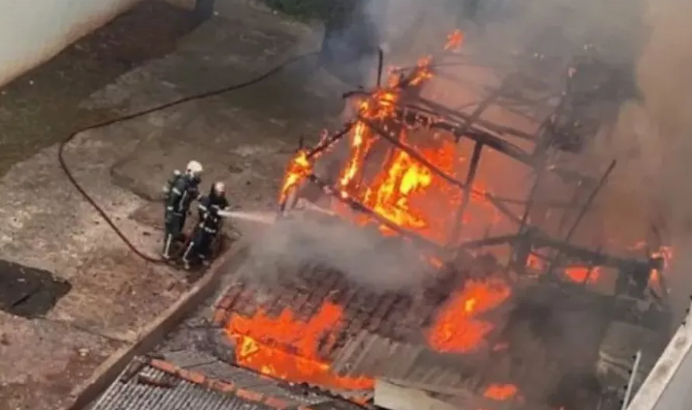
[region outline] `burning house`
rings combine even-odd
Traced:
[[[665,344],[668,316],[663,270],[671,252],[667,247],[655,250],[637,243],[613,247],[588,226],[598,224],[592,208],[616,162],[602,169],[582,167],[575,159],[586,138],[601,130],[605,120],[578,108],[583,95],[597,96],[580,85],[579,67],[571,66],[551,80],[538,81],[521,69],[539,64],[528,56],[509,69],[475,68],[463,45],[462,32],[451,33],[445,46],[410,67],[394,68],[384,75],[381,63],[377,88],[345,94],[352,106],[342,130],[324,134],[314,149],[300,149],[289,164],[279,197],[281,217],[275,225],[289,233],[288,255],[272,266],[275,274],[269,281],[253,266],[255,278],[238,277],[217,304],[214,322],[225,330],[235,364],[288,383],[329,392],[357,403],[394,407],[382,392],[412,389],[453,408],[474,410],[539,408],[570,410],[614,406],[622,399],[636,351],[643,351],[632,383],[639,384]],[[303,258],[290,258],[290,247],[318,248],[333,239],[328,233],[334,229],[360,232],[362,259],[392,260],[393,269],[362,262],[361,278],[394,275],[390,270],[406,268],[417,272],[415,283],[385,289],[360,282],[333,261],[346,245],[339,243]],[[457,84],[470,79],[483,91],[466,91]],[[290,237],[307,224],[322,228]],[[466,79],[459,78],[456,68],[463,63]]]

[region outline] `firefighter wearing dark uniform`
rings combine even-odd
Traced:
[[[213,185],[208,196],[203,197],[198,201],[199,217],[199,222],[195,229],[192,239],[188,245],[183,255],[183,262],[188,270],[190,267],[190,263],[195,259],[204,263],[210,259],[211,247],[221,228],[223,217],[218,213],[227,209],[229,204],[225,196],[225,185],[221,182],[216,182]]]
[[[176,171],[168,183],[164,190],[165,198],[165,216],[164,218],[165,232],[162,256],[166,261],[171,258],[170,252],[173,242],[180,241],[184,239],[183,229],[191,203],[199,197],[199,191],[198,187],[201,179],[202,167],[200,163],[196,161],[190,161],[187,166],[186,173],[181,173]]]

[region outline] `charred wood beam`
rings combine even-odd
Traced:
[[[412,125],[417,123],[422,126],[434,129],[441,129],[453,133],[457,139],[464,137],[472,140],[478,145],[486,145],[511,157],[517,159],[521,162],[533,162],[528,153],[525,152],[515,145],[488,133],[476,130],[472,130],[473,124],[487,107],[487,104],[481,103],[478,107],[475,112],[463,126],[455,123],[444,120],[435,120],[427,116],[409,115],[404,111],[402,111],[400,117],[406,123]]]
[[[412,158],[428,168],[431,172],[449,183],[458,187],[463,190],[467,190],[467,185],[448,175],[426,159],[416,151],[393,137],[386,131],[372,121],[359,116],[358,120],[363,122],[364,124],[398,148],[410,155]],[[493,196],[484,192],[472,190],[470,192],[484,197],[500,211],[504,214],[515,223],[520,219],[504,205],[494,200]]]
[[[511,143],[489,133],[483,132],[464,132],[464,126],[457,126],[448,130],[452,132],[459,138],[463,137],[485,145],[514,159],[524,164],[535,167],[535,164],[530,155],[517,146]],[[430,126],[434,128],[438,127],[441,128],[446,125],[434,123]]]
[[[426,116],[430,118],[422,120],[427,123],[432,123],[431,117],[443,118],[444,120],[437,120],[442,123],[445,120],[452,126],[459,127],[459,123],[467,122],[471,119],[471,115],[457,111],[421,97],[415,99],[430,107],[430,109],[413,104],[407,104],[396,108],[395,110],[398,116],[402,118],[407,117],[407,112],[419,112],[421,116]],[[478,117],[474,122],[486,129],[481,129],[477,132],[491,132],[518,138],[529,141],[535,142],[535,136],[511,127],[500,125]],[[367,98],[372,97],[373,92],[364,90],[354,90],[342,94],[342,98],[346,99],[356,96],[366,97]],[[496,138],[501,138],[497,135]]]
[[[533,155],[526,152],[517,146],[489,132],[476,129],[470,130],[463,134],[459,131],[463,129],[463,125],[445,120],[434,120],[428,117],[417,118],[409,119],[409,123],[417,123],[430,128],[444,130],[452,133],[458,136],[467,138],[475,142],[479,142],[492,148],[499,152],[512,158],[523,164],[535,169],[540,168]],[[556,174],[566,181],[581,181],[592,182],[591,178],[579,174],[571,171],[557,168],[553,166],[545,169]]]
[[[401,90],[411,87],[417,87],[421,85],[420,83],[416,84],[413,83],[416,78],[421,71],[426,70],[430,70],[431,68],[434,57],[429,59],[428,64],[417,66],[412,70],[407,73],[402,71],[398,73],[399,78],[393,88]]]
[[[421,124],[425,124],[431,128],[436,128],[445,130],[451,132],[460,137],[464,137],[488,146],[514,159],[523,164],[535,169],[539,167],[535,160],[535,156],[526,152],[517,146],[489,132],[480,130],[476,128],[468,131],[462,136],[463,126],[453,122],[442,120],[434,120],[431,118],[420,120]],[[567,181],[590,181],[592,179],[571,171],[561,169],[554,167],[549,167],[549,171],[556,174]],[[480,120],[476,121],[482,125]]]
[[[401,116],[405,116],[407,111],[417,111],[423,114],[431,117],[444,118],[448,120],[450,124],[454,124],[458,127],[460,122],[466,122],[470,120],[470,114],[463,113],[426,99],[419,97],[415,99],[431,108],[427,108],[412,104],[407,104],[400,107],[396,108],[397,115]],[[474,122],[488,130],[478,130],[481,132],[493,132],[502,135],[507,135],[529,141],[535,142],[535,136],[511,127],[500,125],[478,117]],[[373,91],[359,90],[352,90],[341,95],[345,99],[357,96],[369,98],[373,95]],[[428,119],[427,122],[433,122]]]
[[[506,111],[512,114],[520,117],[532,123],[539,123],[543,120],[535,116],[528,110],[532,109],[536,109],[539,104],[531,105],[527,102],[521,102],[513,104],[500,101],[498,101],[497,105]]]
[[[534,96],[530,97],[522,95],[517,91],[511,94],[503,95],[500,99],[498,103],[502,106],[521,107],[533,107],[538,106],[547,102],[551,99],[560,96],[560,93],[552,91],[538,96]]]
[[[451,124],[444,122],[434,122],[430,124],[430,128],[439,128],[453,133],[457,139],[462,138],[466,138],[478,143],[485,145],[514,159],[529,166],[534,167],[533,160],[530,155],[517,146],[496,136],[489,133],[477,130],[468,130],[464,125]]]
[[[497,201],[493,195],[486,193],[485,192],[483,197],[487,200],[506,217],[511,221],[516,224],[520,224],[520,218],[511,210],[504,203]]]
[[[464,242],[457,248],[467,250],[476,249],[488,246],[493,246],[506,244],[510,244],[522,238],[517,235],[506,235],[502,236],[498,236],[475,240],[471,240]]]
[[[551,248],[560,251],[564,256],[581,261],[590,266],[600,266],[621,269],[635,267],[650,269],[660,268],[660,262],[652,258],[643,259],[641,258],[627,258],[602,252],[600,248],[596,250],[570,244],[563,241],[552,238],[539,232],[532,231],[532,234],[514,235],[506,235],[476,240],[472,240],[461,244],[459,248],[466,249],[477,249],[489,246],[495,246],[505,244],[513,244],[519,241],[530,241],[534,249],[538,249]]]
[[[307,154],[307,158],[310,159],[327,149],[343,137],[353,128],[354,122],[351,121],[345,124],[343,128],[337,132],[326,138],[322,141]]]
[[[577,209],[584,205],[575,202],[555,201],[539,201],[535,200],[534,203],[536,205],[540,205],[544,207],[560,209]],[[527,202],[527,199],[523,199],[504,197],[494,195],[495,200],[502,203],[516,205],[521,205],[526,206]]]
[[[419,97],[418,101],[431,109],[427,110],[430,114],[437,115],[446,116],[459,119],[463,121],[468,121],[470,118],[470,114],[468,114],[453,110],[443,105],[422,97]],[[526,140],[535,141],[535,139],[532,135],[510,127],[499,125],[487,120],[479,118],[475,122],[484,127],[492,131],[503,134],[509,134]],[[425,108],[417,108],[421,110],[425,110]],[[411,107],[416,107],[416,105],[412,105]]]
[[[541,156],[539,159],[539,164],[537,173],[527,199],[523,214],[518,229],[518,235],[526,237],[526,230],[530,214],[534,207],[537,192],[545,173],[545,157]],[[512,253],[507,265],[508,268],[514,265],[514,268],[518,271],[523,272],[525,268],[528,256],[532,249],[531,242],[519,241],[512,246]]]
[[[483,146],[481,143],[476,143],[472,155],[470,164],[465,183],[466,187],[461,203],[455,218],[455,223],[448,246],[451,246],[459,240],[463,223],[463,217],[470,202],[470,198],[472,194],[473,186],[477,171],[480,162]]]
[[[479,119],[487,109],[499,99],[508,88],[511,77],[510,75],[503,80],[501,85],[487,96],[468,117],[462,127],[459,128],[455,134],[459,137],[464,136]]]
[[[383,217],[357,200],[351,197],[345,197],[340,195],[339,191],[326,182],[322,180],[314,174],[308,174],[307,179],[319,187],[322,191],[347,205],[355,211],[363,213],[367,215],[377,222],[391,229],[399,234],[403,237],[410,239],[414,242],[427,248],[431,248],[434,252],[442,252],[443,248],[439,245],[415,233],[405,229]]]
[[[646,259],[634,258],[627,258],[609,254],[600,251],[574,245],[542,235],[536,235],[533,239],[534,249],[551,248],[557,250],[564,256],[584,262],[599,266],[621,269],[631,267],[645,267],[648,269],[658,268],[659,262],[651,258]]]
[[[376,83],[377,87],[381,87],[383,71],[384,67],[384,52],[382,48],[378,46],[378,63],[377,72]]]
[[[584,204],[567,234],[564,240],[565,243],[569,243],[580,224],[584,216],[585,216],[594,200],[605,184],[608,178],[617,164],[617,160],[613,160],[596,185],[587,199],[586,203]],[[554,267],[555,266],[560,264],[560,259],[562,254],[559,249],[557,254],[551,262],[546,273],[551,274]]]

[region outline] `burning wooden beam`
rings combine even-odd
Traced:
[[[402,236],[412,240],[412,241],[436,252],[441,254],[442,247],[434,242],[430,241],[415,233],[403,228],[383,217],[357,200],[349,196],[342,195],[340,191],[334,188],[318,177],[313,172],[306,178],[322,189],[322,191],[337,199],[350,207],[354,210],[365,214],[379,223],[396,232]]]
[[[345,136],[350,132],[354,124],[355,123],[351,121],[346,123],[342,128],[342,129],[328,136],[318,145],[307,153],[306,158],[311,159],[328,149]]]
[[[358,120],[362,122],[382,137],[426,167],[434,174],[443,179],[447,182],[460,188],[466,191],[468,186],[460,181],[448,175],[437,167],[437,166],[426,159],[415,150],[390,135],[389,133],[374,122],[359,115]],[[492,195],[485,192],[478,191],[470,189],[470,193],[484,197],[511,220],[516,222],[520,219],[515,215],[504,205],[495,200]]]

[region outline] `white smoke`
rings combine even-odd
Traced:
[[[277,220],[252,241],[247,272],[255,279],[264,281],[280,279],[282,275],[299,275],[311,267],[318,266],[339,271],[355,283],[361,286],[380,291],[401,291],[412,290],[429,276],[429,267],[421,257],[420,250],[396,238],[389,239],[374,231],[340,220],[325,220],[306,214],[294,213],[290,218]]]

